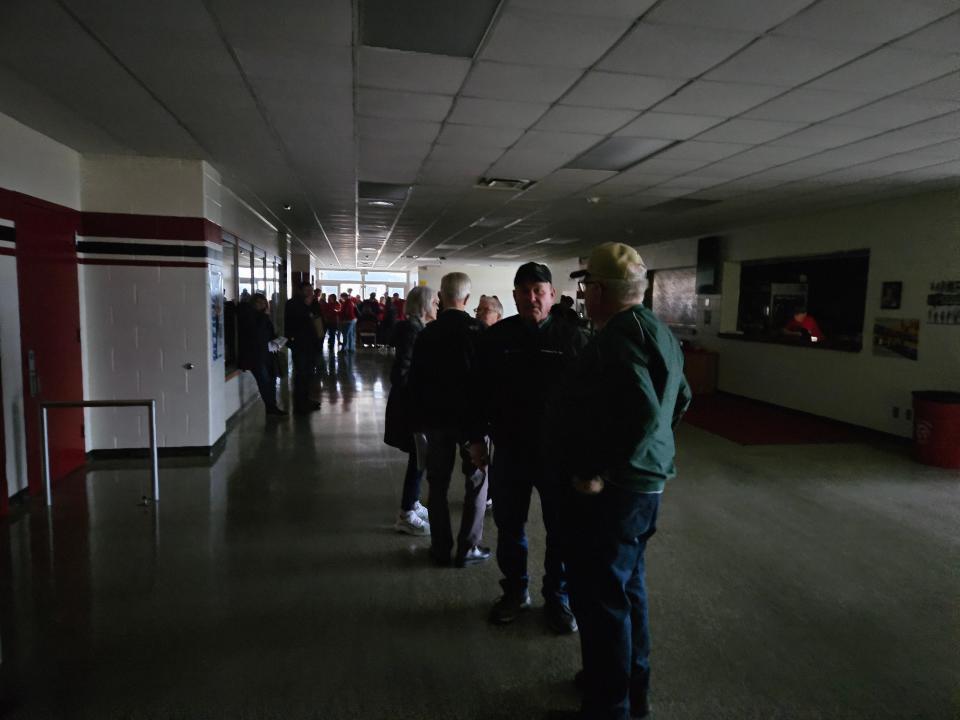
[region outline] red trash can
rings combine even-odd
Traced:
[[[924,464],[945,468],[960,469],[960,392],[938,391],[913,391],[915,453],[917,460]]]

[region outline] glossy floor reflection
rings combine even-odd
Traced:
[[[578,639],[551,637],[536,610],[512,627],[490,627],[484,617],[499,590],[495,565],[458,570],[433,568],[426,560],[427,541],[392,532],[405,458],[381,442],[390,356],[380,351],[361,350],[355,358],[328,357],[322,384],[323,410],[308,417],[266,418],[259,403],[245,409],[213,466],[182,460],[161,463],[162,501],[156,511],[137,506],[150,484],[143,462],[103,463],[57,489],[51,515],[38,506],[2,527],[6,535],[0,615],[4,709],[11,718],[536,718],[547,708],[576,705],[569,679],[578,666]],[[659,533],[649,549],[655,658],[655,707],[657,720],[704,718],[957,718],[960,645],[956,608],[960,593],[960,485],[956,474],[915,465],[902,446],[849,445],[741,447],[695,428],[680,429],[682,475],[667,490]],[[532,557],[542,557],[543,530],[532,509]]]

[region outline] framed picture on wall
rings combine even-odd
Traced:
[[[900,309],[901,305],[902,282],[898,281],[882,282],[881,309]]]

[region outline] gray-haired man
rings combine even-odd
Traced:
[[[429,490],[428,508],[431,526],[431,556],[438,565],[449,565],[454,544],[447,498],[451,477],[460,447],[470,439],[473,414],[469,405],[472,378],[475,368],[478,341],[483,325],[465,311],[471,288],[470,278],[464,273],[451,273],[443,276],[439,294],[442,310],[436,319],[422,330],[415,343],[409,377],[409,386],[414,407],[414,427],[427,435],[427,456],[426,467]],[[475,473],[467,478],[463,512],[457,541],[456,564],[461,566],[486,561],[490,556],[490,550],[480,546],[487,492],[486,475]]]

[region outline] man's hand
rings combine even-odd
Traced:
[[[487,467],[489,460],[487,453],[487,444],[483,441],[474,441],[470,443],[470,459],[475,468],[483,468]]]
[[[604,488],[605,482],[600,476],[596,476],[585,481],[579,478],[574,478],[573,483],[573,487],[578,493],[586,495],[598,495]]]

